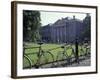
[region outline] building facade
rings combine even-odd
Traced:
[[[82,33],[86,28],[85,29],[86,25],[85,27],[84,24],[85,21],[74,18],[76,17],[74,15],[72,19],[71,18],[69,19],[68,17],[57,20],[54,24],[49,24],[45,26],[41,27],[40,31],[41,39],[46,42],[53,43],[59,43],[72,42],[77,38],[79,42],[80,40],[80,43],[83,39],[82,37]]]

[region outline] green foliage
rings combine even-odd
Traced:
[[[40,17],[40,13],[41,12],[37,11],[23,10],[23,40],[26,41],[31,41],[35,42],[39,39],[40,39],[39,31],[39,27],[41,26],[40,20],[41,21]]]
[[[87,15],[85,19],[83,21],[85,29],[83,30],[82,35],[83,39],[86,38],[89,40],[91,39],[91,16]]]

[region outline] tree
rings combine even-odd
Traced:
[[[37,11],[23,10],[23,40],[26,41],[31,41],[36,42],[39,38],[40,40],[39,30],[40,25],[41,27],[40,19],[41,21],[40,17],[40,13],[41,12]]]
[[[82,33],[82,37],[83,39],[88,38],[86,39],[91,40],[91,17],[87,12],[87,15],[83,21],[83,26],[85,27]]]

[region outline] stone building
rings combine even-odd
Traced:
[[[41,27],[40,31],[41,39],[46,42],[53,43],[58,43],[73,42],[77,37],[78,39],[78,41],[82,41],[83,37],[82,39],[82,31],[86,29],[85,28],[83,20],[76,19],[74,15],[72,19],[68,17],[57,20],[54,24],[49,24],[45,26]]]

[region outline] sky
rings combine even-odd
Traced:
[[[64,17],[69,17],[73,18],[74,14],[75,16],[75,18],[82,20],[86,17],[86,14],[84,13],[77,13],[63,12],[50,12],[44,11],[40,11],[41,16],[40,14],[41,20],[41,22],[42,26],[46,25],[51,23],[51,24],[55,22],[59,19],[66,18]]]

